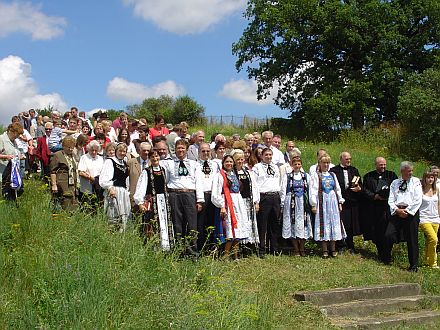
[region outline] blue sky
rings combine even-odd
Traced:
[[[139,103],[145,98],[168,94],[172,96],[189,95],[204,106],[207,115],[245,115],[258,117],[273,116],[287,117],[288,112],[275,106],[271,100],[256,101],[256,83],[248,80],[245,72],[237,73],[235,69],[236,58],[232,55],[231,44],[238,40],[247,24],[242,16],[246,0],[108,0],[104,1],[76,0],[7,1],[0,0],[0,123],[8,123],[11,116],[19,111],[53,105],[62,111],[74,106],[87,112],[97,108],[124,109],[126,105]]]

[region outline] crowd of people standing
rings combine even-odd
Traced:
[[[194,256],[215,250],[221,245],[224,255],[238,257],[240,252],[252,251],[262,258],[268,253],[276,255],[290,249],[295,256],[306,256],[306,241],[319,244],[323,258],[336,257],[342,252],[357,254],[354,237],[360,235],[376,244],[379,260],[386,264],[391,264],[393,244],[404,241],[408,244],[409,271],[417,271],[419,263],[418,230],[422,231],[426,237],[424,264],[437,269],[437,251],[439,219],[439,169],[435,165],[426,171],[421,180],[413,176],[413,164],[407,161],[401,162],[399,175],[387,169],[385,157],[375,158],[375,169],[361,177],[357,168],[353,166],[350,152],[340,152],[339,164],[334,165],[329,154],[323,148],[317,151],[317,161],[308,170],[304,168],[301,152],[292,140],[285,143],[285,152],[281,151],[281,137],[269,131],[249,133],[242,137],[237,134],[229,138],[219,133],[211,135],[211,141],[207,143],[203,130],[188,134],[188,123],[167,127],[161,114],[156,116],[151,128],[145,119],[131,119],[123,112],[113,122],[102,112],[89,119],[75,107],[63,115],[54,110],[49,117],[39,116],[34,110],[14,116],[5,133],[0,136],[0,168],[3,195],[10,189],[10,164],[12,159],[19,159],[22,176],[38,170],[50,186],[55,206],[69,211],[83,208],[96,212],[96,206],[102,205],[112,227],[123,233],[131,222],[138,226],[144,238],[158,237],[162,249],[167,251],[176,246],[185,246],[184,254]]]

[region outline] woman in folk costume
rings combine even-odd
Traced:
[[[259,209],[259,205],[260,195],[259,191],[253,172],[247,170],[244,165],[245,159],[244,152],[239,149],[234,149],[231,153],[234,160],[236,173],[240,182],[240,193],[245,202],[247,214],[248,214],[249,220],[248,220],[251,226],[251,232],[249,238],[245,239],[243,243],[259,244],[259,240],[257,222],[256,215]]]
[[[295,256],[305,256],[305,240],[313,237],[313,232],[311,222],[311,208],[309,202],[309,198],[310,176],[302,170],[302,161],[300,157],[293,157],[290,161],[291,169],[281,178],[281,205],[283,209],[283,221],[282,236],[286,239],[292,239]]]
[[[73,151],[75,147],[75,138],[67,136],[62,141],[62,149],[53,154],[50,161],[50,173],[51,190],[56,204],[66,210],[73,211],[77,208],[78,204],[77,197],[77,185],[78,181],[77,164],[73,155]]]
[[[174,235],[173,226],[170,213],[170,206],[168,200],[168,195],[166,185],[166,181],[164,168],[159,165],[160,157],[158,150],[154,149],[149,152],[150,165],[143,170],[138,181],[134,197],[134,202],[138,205],[140,210],[144,213],[142,227],[142,233],[148,238],[152,229],[159,232],[160,243],[162,250],[169,251],[174,244]]]
[[[335,248],[335,241],[344,239],[346,235],[344,227],[340,218],[340,214],[344,200],[341,194],[341,189],[334,173],[329,172],[329,168],[331,160],[328,155],[323,155],[318,162],[318,170],[312,174],[311,178],[310,193],[310,200],[312,208],[312,212],[316,214],[315,219],[314,240],[322,242],[322,254],[323,258],[327,258],[330,252],[333,257],[337,257],[337,252]]]
[[[225,256],[228,256],[232,248],[235,257],[238,257],[237,245],[241,239],[249,238],[251,234],[251,226],[244,201],[240,194],[240,182],[237,175],[234,170],[234,161],[231,155],[227,155],[223,158],[222,165],[222,169],[217,173],[213,179],[213,183],[211,199],[214,205],[220,209],[220,214],[223,220],[224,235],[226,239],[225,249],[224,247]]]
[[[125,230],[128,222],[131,217],[131,211],[130,196],[128,188],[128,176],[129,172],[126,160],[127,147],[125,143],[120,143],[116,145],[115,152],[115,156],[105,159],[103,167],[99,179],[99,184],[105,191],[104,210],[109,217],[109,222],[116,225],[121,233]]]

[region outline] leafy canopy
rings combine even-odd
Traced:
[[[245,69],[250,79],[255,79],[258,84],[258,98],[265,98],[273,87],[279,89],[274,103],[298,115],[294,118],[302,118],[307,128],[316,131],[334,130],[349,125],[356,128],[362,127],[365,122],[377,122],[396,118],[397,102],[400,89],[410,73],[420,72],[432,66],[439,47],[439,32],[440,2],[436,0],[353,0],[281,0],[277,1],[250,0],[244,16],[250,21],[241,38],[233,46],[233,52],[237,57],[236,67],[238,71]]]

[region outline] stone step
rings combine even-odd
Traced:
[[[421,294],[421,288],[419,284],[415,283],[397,283],[399,284],[380,285],[364,287],[342,288],[321,291],[299,292],[294,294],[294,298],[298,301],[307,301],[320,306],[349,302],[354,300],[373,299],[379,299],[394,298],[408,296],[416,296]]]
[[[381,317],[372,317],[354,320],[343,319],[339,320],[333,319],[332,322],[335,326],[345,329],[388,329],[394,327],[407,327],[411,328],[418,325],[425,329],[439,329],[440,325],[440,310],[423,310],[425,311],[401,313],[389,316]]]
[[[412,296],[392,298],[382,299],[375,299],[359,300],[348,302],[323,306],[320,307],[322,313],[330,317],[362,317],[387,313],[396,313],[413,310],[412,311],[440,305],[440,296],[430,296],[418,295],[416,296]]]

